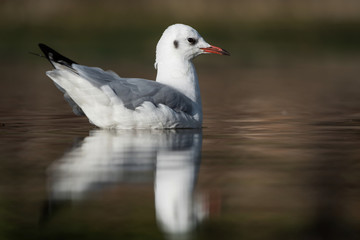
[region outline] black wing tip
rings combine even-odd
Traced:
[[[47,57],[49,57],[49,53],[53,52],[57,52],[46,45],[42,43],[39,43],[38,45],[41,50],[46,56]]]
[[[38,45],[41,50],[44,54],[47,59],[53,64],[52,62],[58,63],[66,66],[71,67],[72,64],[76,64],[76,62],[60,54],[56,51],[45,44],[41,43],[38,44]]]
[[[41,49],[45,47],[49,47],[48,46],[42,43],[39,43],[38,45]]]

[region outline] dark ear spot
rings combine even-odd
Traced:
[[[178,48],[179,43],[178,43],[177,39],[176,41],[175,39],[173,43],[175,48]]]

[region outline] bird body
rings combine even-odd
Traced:
[[[136,78],[123,78],[111,71],[105,71],[99,68],[81,65],[65,57],[43,44],[38,44],[55,69],[47,72],[47,74],[64,94],[65,98],[72,107],[75,114],[80,115],[86,115],[92,123],[101,128],[127,129],[132,128],[155,128],[159,129],[174,128],[201,128],[202,122],[202,109],[200,92],[197,74],[192,62],[193,58],[203,53],[216,53],[222,55],[230,55],[226,50],[212,46],[204,41],[197,31],[189,26],[181,24],[174,24],[167,28],[157,44],[155,67],[158,71],[156,81]]]

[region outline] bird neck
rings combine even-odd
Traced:
[[[191,61],[184,61],[184,59],[175,59],[169,60],[162,61],[157,61],[157,74],[156,81],[167,85],[172,87],[176,89],[188,97],[197,104],[201,107],[201,99],[198,79],[196,71],[194,66]]]

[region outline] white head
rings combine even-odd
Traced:
[[[160,39],[157,45],[156,50],[156,57],[155,68],[157,68],[157,64],[162,61],[168,61],[170,56],[177,57],[182,59],[186,61],[191,61],[195,57],[201,54],[206,53],[214,53],[222,55],[231,55],[225,50],[211,45],[206,42],[195,29],[187,25],[181,24],[175,24],[170,26],[165,30]]]

